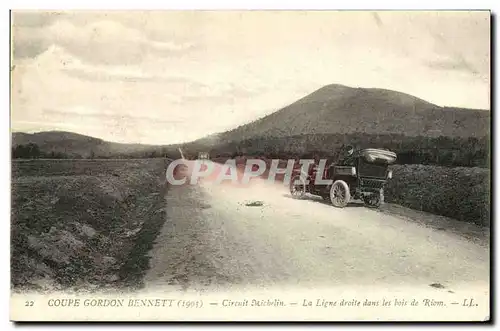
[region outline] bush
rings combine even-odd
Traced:
[[[33,143],[30,143],[26,145],[19,145],[12,148],[12,158],[30,159],[34,158],[38,158],[42,155],[41,154],[39,146]]]
[[[385,189],[385,198],[387,202],[399,204],[410,208],[424,211],[484,226],[490,226],[490,171],[482,168],[469,168],[457,167],[453,168],[422,165],[396,165],[392,167],[393,173],[393,178]]]

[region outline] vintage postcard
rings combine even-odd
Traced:
[[[490,321],[490,181],[491,175],[490,124],[490,11],[200,11],[36,11],[11,11],[11,287],[10,318],[14,321]]]

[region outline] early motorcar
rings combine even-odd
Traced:
[[[207,152],[199,152],[198,154],[198,158],[196,159],[201,160],[209,160],[210,158],[210,154]]]
[[[389,165],[394,163],[397,157],[395,153],[390,150],[369,148],[355,151],[353,149],[341,160],[326,167],[325,165],[323,174],[317,175],[320,170],[317,164],[314,165],[306,172],[300,169],[295,170],[290,182],[290,191],[293,197],[298,198],[304,197],[307,193],[315,195],[322,196],[326,201],[330,201],[335,207],[345,207],[352,199],[361,200],[369,207],[379,207],[383,201],[384,197],[384,190],[387,180],[392,179],[392,171],[388,169]],[[324,182],[317,183],[318,176]]]

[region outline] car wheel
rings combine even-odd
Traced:
[[[351,198],[351,197],[348,184],[344,181],[342,180],[338,180],[333,183],[333,184],[330,191],[330,199],[333,206],[340,208],[346,207]]]
[[[293,198],[300,199],[304,197],[306,193],[306,184],[304,178],[301,177],[303,176],[297,175],[291,179],[290,186],[290,192]]]
[[[381,192],[377,194],[371,194],[364,197],[364,201],[367,206],[373,208],[379,208],[383,201],[383,193]]]

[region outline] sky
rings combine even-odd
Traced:
[[[153,144],[167,144],[194,140],[213,133],[225,131],[274,112],[325,85],[334,83],[355,87],[377,87],[405,92],[441,106],[490,109],[490,12],[437,12],[301,11],[70,11],[61,12],[13,11],[11,22],[11,131],[34,132],[52,130],[71,131],[117,142]]]

